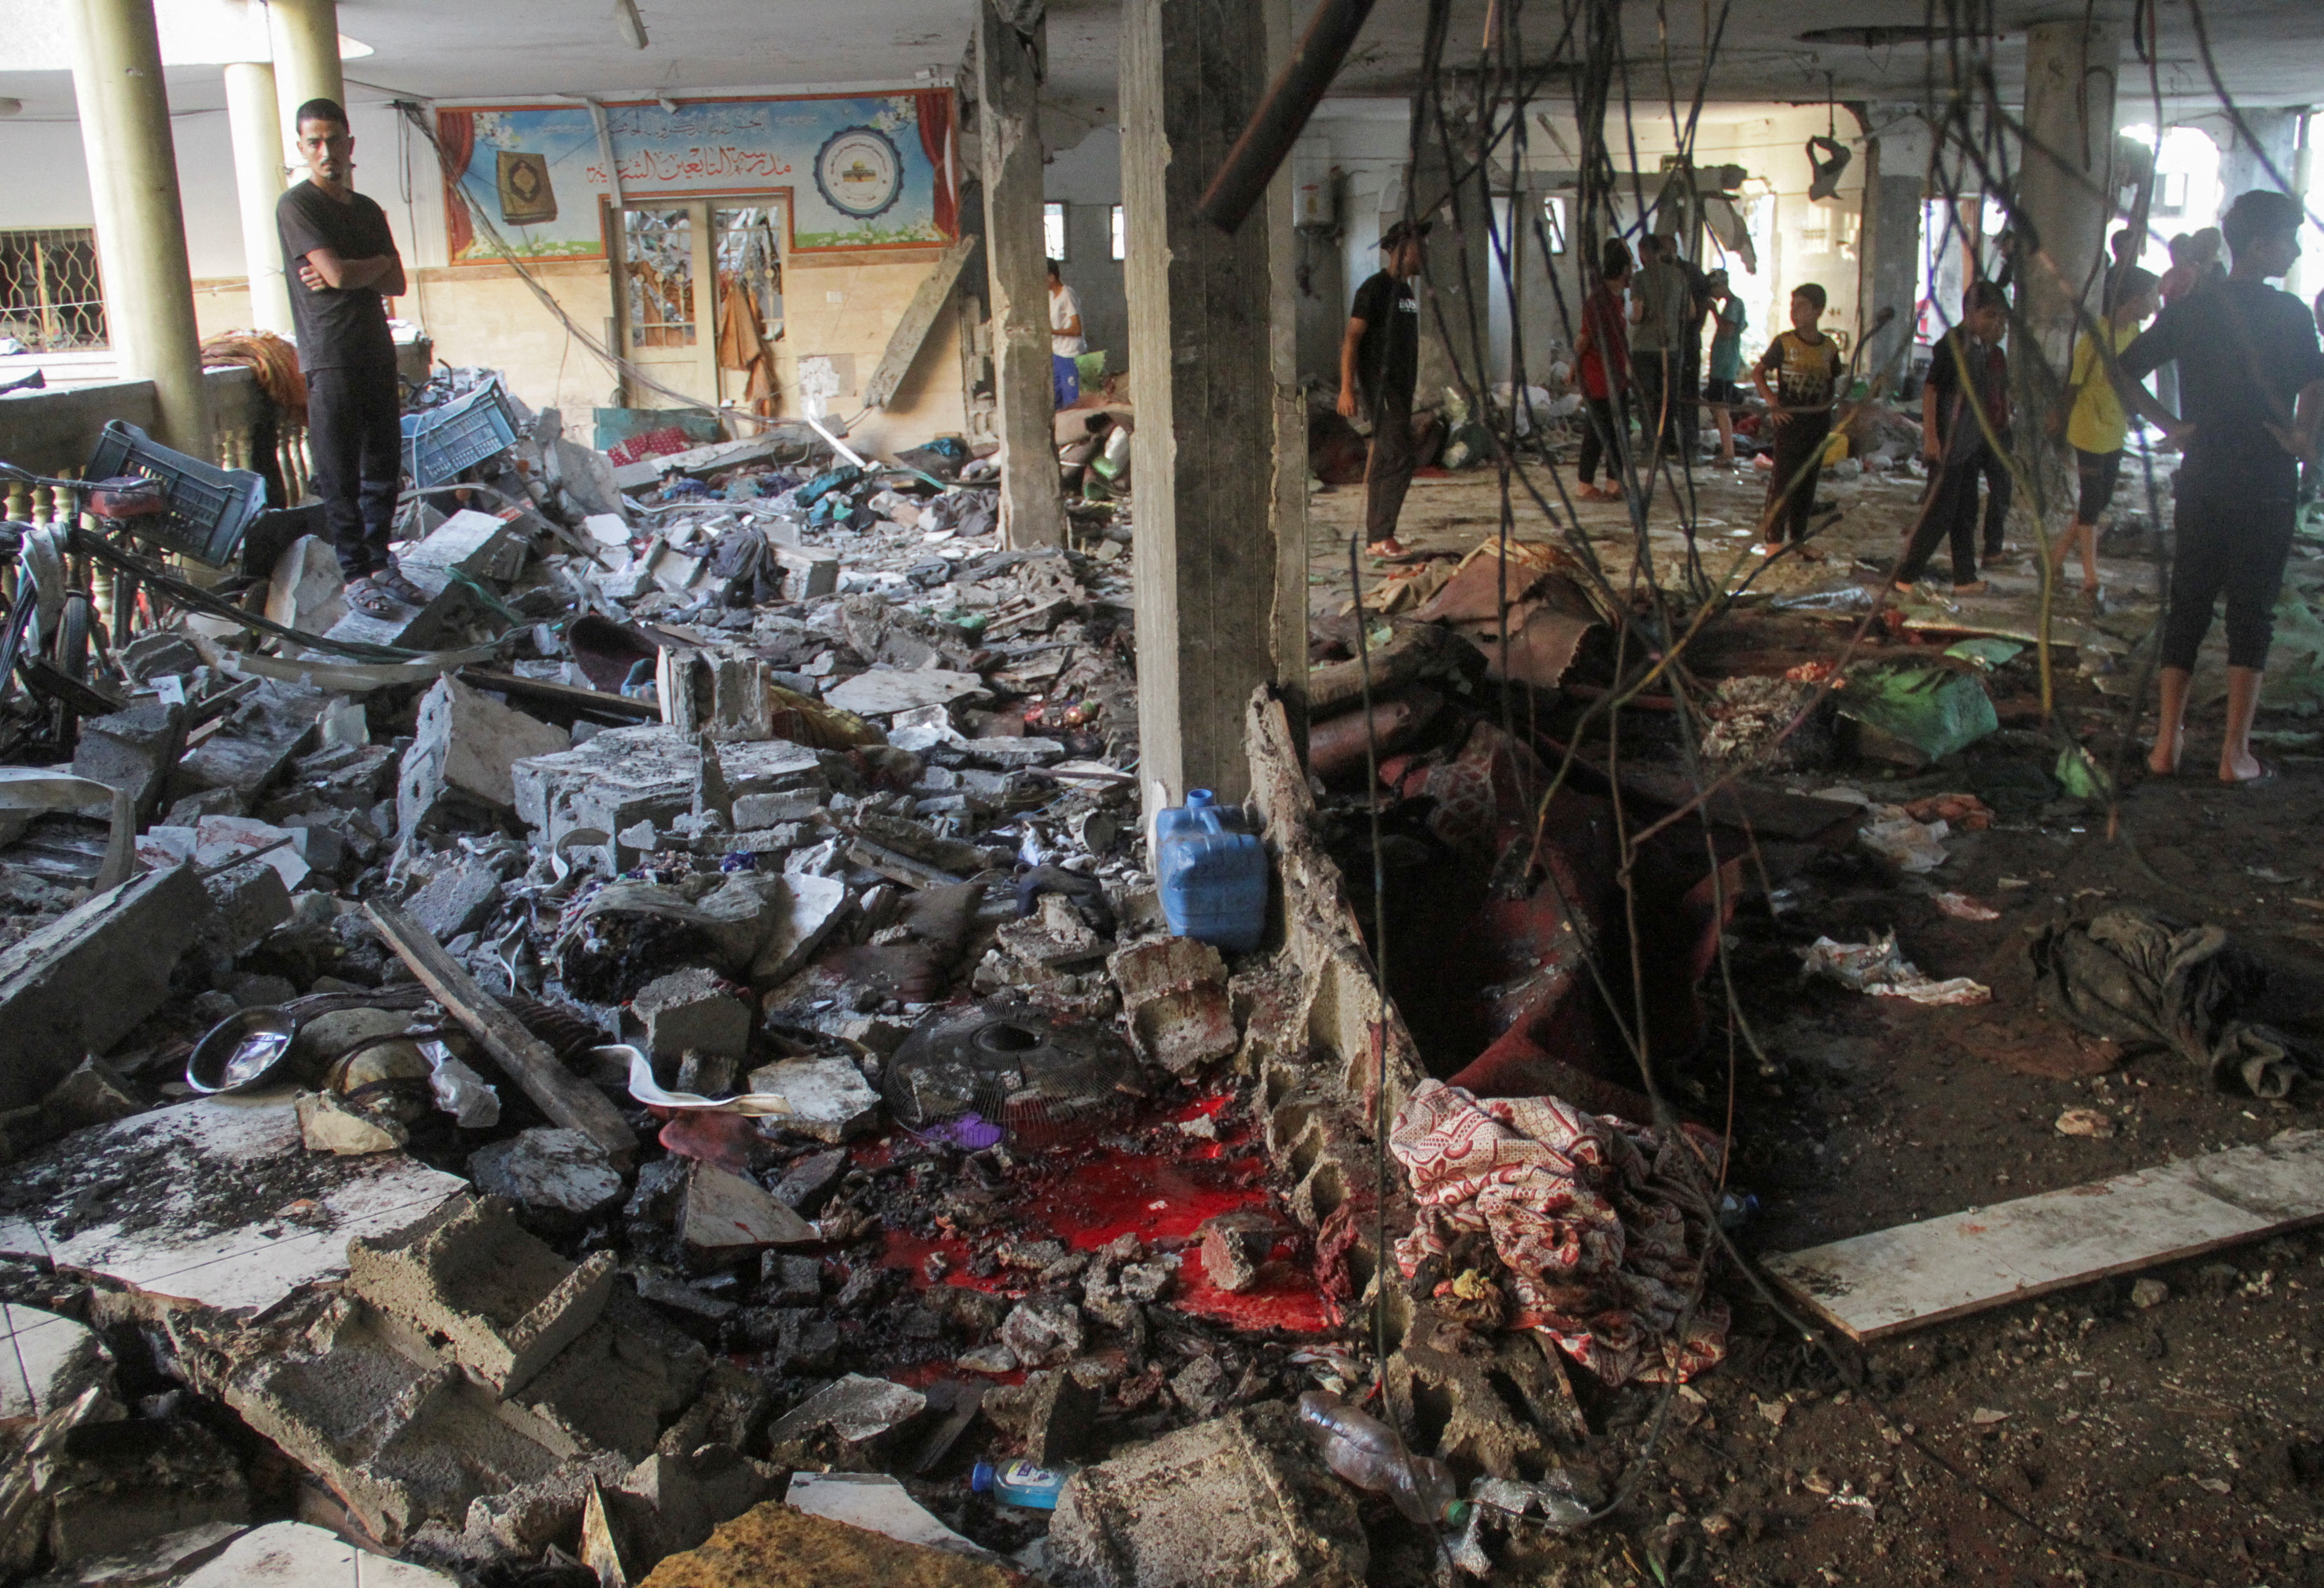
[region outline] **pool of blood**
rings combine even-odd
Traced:
[[[1035,1238],[1045,1233],[1074,1250],[1093,1250],[1134,1232],[1153,1251],[1184,1250],[1169,1306],[1238,1330],[1323,1335],[1336,1329],[1335,1311],[1320,1291],[1302,1242],[1280,1241],[1251,1290],[1230,1294],[1209,1283],[1195,1232],[1208,1220],[1230,1212],[1267,1206],[1269,1167],[1251,1125],[1222,1118],[1235,1094],[1222,1093],[1201,1097],[1138,1123],[1174,1125],[1206,1117],[1221,1120],[1218,1140],[1186,1136],[1185,1147],[1161,1152],[1132,1151],[1093,1140],[1038,1156],[1056,1166],[1031,1182],[1012,1183],[1010,1208]],[[942,1282],[1021,1295],[1025,1275],[1010,1269],[982,1279],[966,1271],[972,1250],[956,1237],[925,1240],[891,1228],[885,1236],[884,1264],[911,1272],[916,1287],[927,1288],[925,1258],[941,1251],[951,1264]],[[876,1168],[891,1156],[883,1141],[857,1150],[857,1166]]]

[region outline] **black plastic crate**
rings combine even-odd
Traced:
[[[106,425],[87,471],[92,481],[133,475],[161,481],[169,503],[164,512],[120,521],[120,527],[133,537],[217,568],[232,563],[244,534],[266,506],[265,482],[254,471],[224,469],[158,444],[138,427],[115,419]]]

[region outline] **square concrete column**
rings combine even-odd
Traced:
[[[1269,234],[1289,213],[1270,201],[1229,235],[1196,217],[1197,201],[1265,93],[1268,56],[1267,18],[1250,0],[1129,0],[1122,10],[1120,95],[1131,387],[1138,417],[1134,443],[1136,596],[1142,769],[1148,813],[1201,786],[1239,801],[1250,786],[1241,731],[1251,690],[1275,679],[1277,574],[1277,370]],[[1296,600],[1305,601],[1304,554],[1297,566]]]
[[[2116,78],[2120,58],[2120,39],[2109,23],[2077,21],[2036,23],[2026,28],[2026,139],[2020,169],[2019,202],[2040,244],[2039,254],[2022,261],[2020,308],[2044,356],[2059,370],[2065,370],[2081,311],[2098,312],[2103,287],[2102,265],[2107,225],[2113,214]]]
[[[1898,106],[1875,106],[1871,120],[1881,129],[1868,141],[1862,198],[1861,250],[1866,296],[1859,309],[1867,336],[1861,366],[1868,379],[1882,378],[1883,394],[1908,372],[1921,268],[1923,189],[1932,142],[1926,123]],[[1895,312],[1885,329],[1870,334],[1872,323],[1883,309]]]
[[[1046,48],[1046,22],[1036,21],[1030,34],[1020,32],[993,0],[980,0],[976,52],[979,121],[999,433],[1001,440],[1001,521],[1006,545],[1016,547],[1065,544],[1065,513],[1056,452],[1043,209],[1045,172],[1038,97]]]
[[[1272,660],[1296,749],[1305,762],[1307,738],[1306,689],[1308,643],[1307,405],[1298,370],[1298,291],[1296,250],[1291,244],[1296,224],[1296,183],[1291,161],[1286,160],[1246,226],[1265,226],[1268,243],[1270,365],[1275,387],[1272,534],[1276,553]],[[1291,0],[1259,0],[1267,33],[1268,77],[1279,72],[1296,47]]]

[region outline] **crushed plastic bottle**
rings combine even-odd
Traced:
[[[1388,1494],[1406,1518],[1422,1526],[1462,1525],[1471,1507],[1457,1498],[1458,1490],[1450,1472],[1441,1461],[1411,1453],[1397,1434],[1383,1422],[1323,1391],[1310,1391],[1300,1397],[1298,1416],[1317,1439],[1325,1463],[1341,1478],[1369,1492]]]

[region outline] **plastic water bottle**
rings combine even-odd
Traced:
[[[1410,1453],[1398,1435],[1383,1422],[1322,1391],[1310,1391],[1300,1397],[1298,1417],[1318,1439],[1325,1463],[1341,1478],[1365,1491],[1388,1494],[1406,1518],[1424,1527],[1464,1522],[1471,1505],[1457,1499],[1458,1491],[1452,1474],[1441,1461]]]
[[[972,1471],[972,1488],[977,1493],[988,1493],[1005,1503],[1029,1509],[1055,1510],[1061,1490],[1072,1473],[1070,1469],[1046,1469],[1019,1458],[998,1466],[989,1462],[977,1462]]]
[[[1167,920],[1173,935],[1194,938],[1229,951],[1248,952],[1258,946],[1266,925],[1269,869],[1263,844],[1256,835],[1234,829],[1210,789],[1189,789],[1185,806],[1160,810],[1156,820],[1156,873]]]

